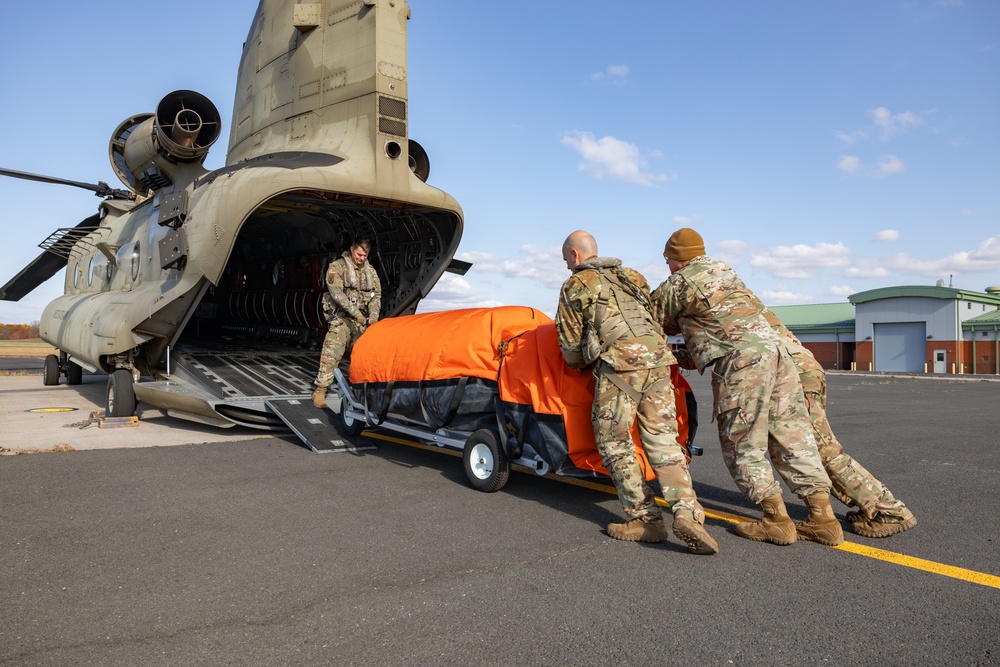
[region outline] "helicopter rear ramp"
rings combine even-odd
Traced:
[[[237,425],[264,430],[292,430],[314,451],[330,450],[329,440],[338,436],[327,418],[330,412],[316,409],[311,403],[312,383],[317,374],[319,352],[280,346],[249,346],[235,343],[208,346],[184,345],[171,351],[167,365],[156,381],[135,383],[134,388],[138,400],[166,409],[172,416],[222,427]],[[309,420],[321,417],[325,433],[320,439]],[[334,408],[340,404],[334,397]]]
[[[321,410],[314,407],[309,398],[290,398],[272,398],[265,401],[267,407],[277,415],[313,452],[320,453],[355,452],[375,449],[373,445],[359,446],[340,435],[334,425],[334,413],[330,410]]]

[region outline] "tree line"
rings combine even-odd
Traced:
[[[37,338],[39,337],[39,323],[35,322],[31,324],[6,324],[0,323],[0,340],[19,340]]]

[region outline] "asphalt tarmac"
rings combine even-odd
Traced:
[[[83,414],[41,413],[28,432],[35,445],[68,444],[78,451],[0,457],[0,665],[945,665],[1000,665],[1000,495],[996,491],[999,382],[830,375],[830,419],[844,446],[916,513],[918,527],[882,541],[853,535],[838,549],[802,542],[787,547],[751,542],[731,534],[731,517],[760,515],[736,491],[721,459],[712,424],[703,423],[698,441],[706,451],[691,464],[697,491],[710,516],[706,526],[722,547],[718,556],[692,556],[674,539],[660,546],[618,542],[605,536],[604,525],[621,517],[619,501],[606,491],[516,472],[502,491],[485,495],[467,485],[459,458],[374,437],[375,451],[316,455],[289,438],[230,431],[208,433],[147,408],[138,427],[114,432],[71,425]],[[29,450],[14,427],[16,403],[67,405],[75,394],[96,405],[104,391],[100,377],[77,387],[42,387],[38,377],[0,377],[0,447]],[[710,403],[704,378],[692,376],[704,420]],[[794,519],[805,517],[805,505],[785,492]],[[111,449],[83,449],[92,432]]]

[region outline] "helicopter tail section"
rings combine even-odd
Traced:
[[[262,0],[245,43],[238,76],[227,164],[231,164],[275,152],[308,149],[372,161],[375,152],[408,165],[406,25],[410,10],[405,0],[378,2],[367,0],[343,0],[325,3],[298,4],[293,0]]]

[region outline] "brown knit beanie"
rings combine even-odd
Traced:
[[[665,257],[678,261],[687,261],[706,253],[703,240],[700,234],[691,228],[681,228],[671,235],[666,244],[664,252]]]

